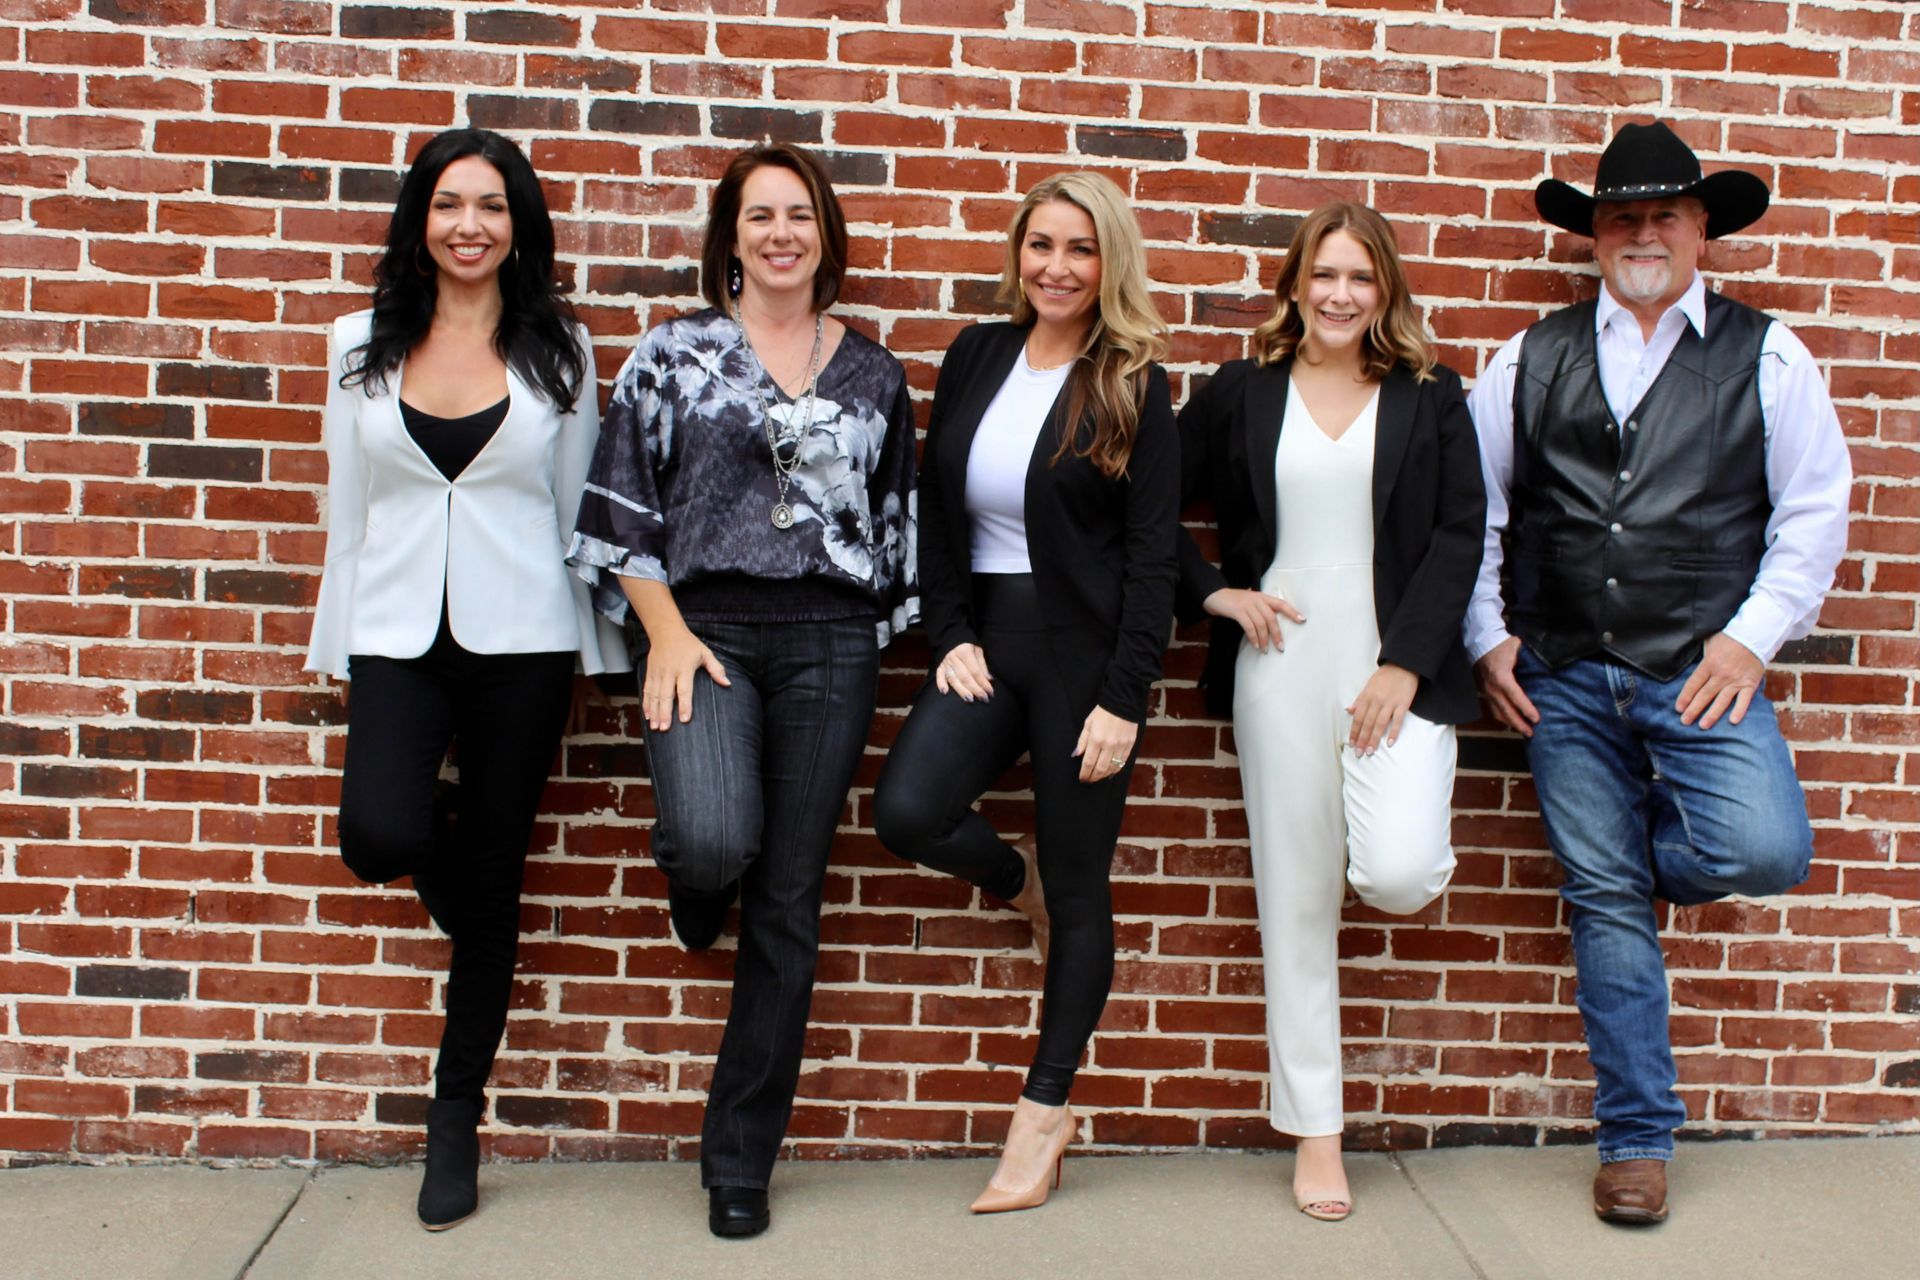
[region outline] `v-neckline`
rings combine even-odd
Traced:
[[[1382,384],[1375,380],[1371,393],[1351,419],[1345,425],[1338,436],[1327,432],[1311,409],[1297,382],[1289,377],[1289,394],[1317,435],[1330,444],[1337,446],[1353,435],[1355,427],[1376,407]]]

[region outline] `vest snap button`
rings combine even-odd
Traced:
[[[1631,480],[1632,474],[1630,470],[1624,470],[1620,472],[1618,477],[1620,481],[1627,482]]]
[[[1610,532],[1617,534],[1623,532],[1623,526],[1620,522],[1615,522],[1610,525]]]
[[[1627,429],[1633,432],[1637,432],[1640,424],[1635,420],[1630,420],[1627,425]]]
[[[1605,631],[1600,635],[1604,643],[1612,643],[1614,638],[1612,631]]]
[[[1606,581],[1606,587],[1609,589],[1617,589],[1618,585],[1617,579],[1609,577]]]

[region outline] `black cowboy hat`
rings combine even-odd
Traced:
[[[1704,177],[1695,153],[1663,122],[1646,125],[1627,124],[1604,150],[1597,167],[1594,193],[1590,196],[1555,178],[1542,181],[1535,190],[1536,211],[1548,223],[1579,235],[1591,236],[1596,203],[1687,196],[1700,200],[1708,211],[1706,235],[1710,240],[1736,232],[1756,222],[1769,206],[1770,194],[1762,179],[1744,170],[1724,170]]]

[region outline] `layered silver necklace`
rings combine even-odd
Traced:
[[[798,421],[788,431],[776,432],[772,403],[767,393],[766,384],[772,382],[772,375],[754,349],[743,320],[739,321],[743,339],[764,376],[754,384],[763,414],[763,424],[774,468],[777,500],[769,516],[775,529],[789,529],[795,521],[795,513],[787,498],[793,475],[799,465],[806,434],[812,424],[824,331],[824,317],[817,313],[812,348],[807,369],[804,402],[797,396],[794,403]],[[782,444],[791,445],[790,456],[782,458]]]

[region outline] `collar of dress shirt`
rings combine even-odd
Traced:
[[[1656,330],[1677,310],[1699,336],[1705,337],[1705,289],[1703,277],[1696,271],[1687,289],[1680,298],[1661,318]],[[1600,286],[1596,315],[1596,333],[1604,333],[1616,317],[1622,316],[1638,333],[1638,321],[1624,306],[1614,299],[1603,280]]]

